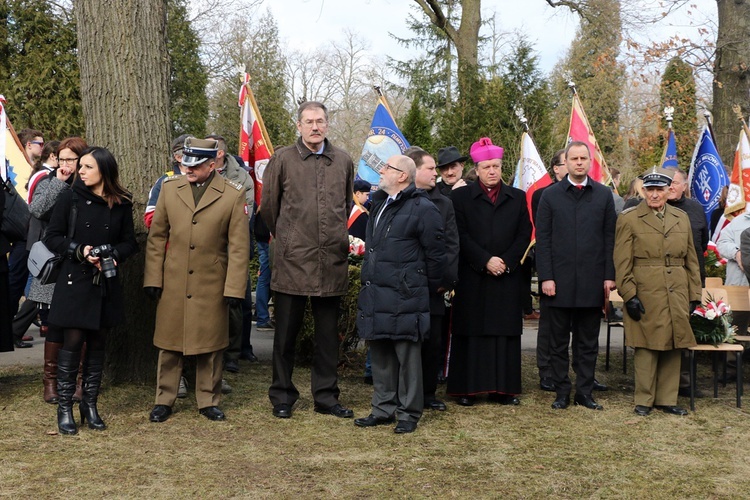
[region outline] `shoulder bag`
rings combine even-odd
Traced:
[[[5,200],[2,221],[0,228],[0,232],[12,243],[26,240],[30,215],[28,206],[18,193],[10,180],[2,181],[2,187],[5,191]]]
[[[38,279],[42,285],[55,283],[60,271],[61,264],[64,256],[53,252],[48,249],[41,239],[32,245],[29,255],[27,263],[28,268],[31,275]],[[69,241],[72,241],[77,217],[77,197],[74,192],[69,219],[68,231],[67,236]]]

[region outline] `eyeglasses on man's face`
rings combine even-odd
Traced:
[[[386,169],[389,168],[390,168],[399,172],[403,172],[403,170],[396,167],[387,163],[385,165]]]
[[[325,127],[327,125],[327,121],[324,119],[318,119],[314,120],[306,119],[308,120],[303,120],[300,122],[304,127],[311,128],[315,125],[319,128]]]

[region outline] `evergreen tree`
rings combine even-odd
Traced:
[[[433,152],[432,135],[432,126],[421,106],[418,98],[414,98],[407,114],[404,118],[401,130],[408,142],[412,145],[418,146],[429,152]]]
[[[675,56],[668,62],[662,77],[660,92],[661,109],[670,106],[674,108],[674,116],[673,127],[676,139],[678,158],[682,169],[687,170],[698,135],[696,104],[696,86],[692,67],[680,58]]]
[[[198,35],[188,22],[187,0],[167,0],[167,46],[170,62],[170,108],[172,137],[187,133],[199,137],[206,136],[206,121],[208,117],[208,100],[206,94],[206,88],[208,81],[208,72],[200,60],[199,54],[200,42]]]
[[[38,129],[44,133],[45,139],[58,139],[72,135],[83,135],[84,127],[81,103],[80,76],[76,55],[77,46],[75,22],[71,15],[53,2],[42,0],[9,0],[0,3],[0,81],[4,82],[3,93],[8,101],[7,114],[17,130],[28,127]]]
[[[611,165],[616,165],[625,153],[618,147],[622,142],[619,127],[619,116],[624,84],[624,65],[618,61],[620,43],[622,39],[622,22],[620,14],[620,5],[618,0],[589,0],[577,10],[581,16],[580,25],[566,57],[562,63],[556,67],[553,89],[559,104],[556,109],[553,122],[556,141],[561,147],[566,143],[570,114],[570,93],[567,86],[569,78],[575,83],[591,125],[607,162]]]

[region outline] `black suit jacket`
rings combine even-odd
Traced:
[[[589,178],[586,186],[580,193],[567,178],[547,188],[541,196],[536,219],[536,260],[539,282],[555,280],[556,295],[550,299],[549,305],[553,307],[602,307],[604,299],[603,281],[615,279],[613,258],[616,216],[611,189]]]

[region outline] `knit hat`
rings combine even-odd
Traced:
[[[495,159],[502,159],[504,151],[503,148],[492,144],[491,138],[483,137],[472,145],[470,151],[471,158],[475,164],[484,161]]]

